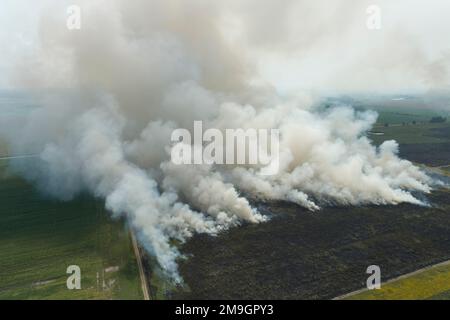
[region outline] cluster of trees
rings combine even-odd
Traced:
[[[440,116],[435,116],[437,117],[432,117],[429,122],[432,123],[443,123],[447,121],[447,118]],[[402,122],[402,126],[410,125],[416,125],[417,123],[418,122],[414,120],[409,123],[407,122]],[[385,122],[387,123],[384,123],[384,127],[389,127],[389,123]]]
[[[436,116],[436,117],[431,118],[430,123],[441,123],[446,122],[446,118],[440,116]]]

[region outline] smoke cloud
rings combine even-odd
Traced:
[[[260,63],[267,62],[270,70],[274,57],[283,57],[287,51],[307,64],[311,56],[327,49],[340,52],[333,43],[341,33],[345,44],[352,38],[355,19],[365,19],[363,1],[339,1],[335,4],[306,1],[230,1],[89,0],[76,2],[82,7],[82,30],[67,31],[64,14],[55,14],[55,9],[45,11],[41,16],[36,48],[20,58],[15,69],[14,80],[19,86],[36,89],[42,106],[35,109],[23,120],[6,124],[4,132],[14,154],[38,154],[37,161],[13,161],[15,169],[46,192],[63,200],[69,200],[85,191],[105,200],[106,207],[113,215],[126,217],[147,249],[154,255],[161,266],[174,280],[181,281],[177,267],[180,253],[171,240],[185,241],[196,233],[215,234],[244,222],[261,224],[268,219],[259,213],[243,194],[256,199],[290,201],[315,212],[325,205],[399,204],[403,202],[423,204],[413,192],[430,193],[434,181],[411,162],[398,158],[398,143],[389,140],[378,147],[372,145],[366,134],[377,120],[373,112],[356,112],[349,106],[317,111],[315,95],[301,92],[282,98],[260,70]],[[260,176],[252,167],[223,165],[175,165],[170,160],[171,132],[177,128],[192,128],[194,120],[202,120],[206,128],[233,128],[280,129],[280,172],[272,176]],[[368,79],[367,87],[381,81],[378,74],[373,78],[357,73],[346,75],[347,83],[361,83],[361,78]],[[404,60],[391,82],[396,82],[407,64]],[[400,59],[412,52],[406,48],[390,58]],[[295,16],[292,12],[301,12],[300,27],[294,28]],[[333,88],[341,89],[342,79],[337,79]],[[351,53],[364,58],[363,50]],[[308,81],[308,75],[297,74],[299,78]],[[385,64],[384,57],[374,62]]]

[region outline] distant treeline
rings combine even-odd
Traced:
[[[436,117],[431,118],[430,123],[441,123],[446,122],[446,118],[440,116],[436,116]]]

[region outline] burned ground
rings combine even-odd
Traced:
[[[425,143],[423,144],[407,144],[401,145],[400,150],[400,156],[415,162],[422,163],[431,166],[442,166],[450,164],[450,143]]]
[[[173,297],[184,299],[304,299],[330,298],[363,287],[367,278],[366,268],[373,264],[381,266],[383,281],[428,265],[442,261],[450,258],[450,193],[446,191],[437,191],[428,198],[435,205],[429,208],[406,204],[394,206],[341,208],[326,208],[316,213],[311,213],[297,206],[286,203],[271,203],[263,206],[274,215],[270,222],[257,225],[247,225],[215,237],[198,235],[184,246],[182,251],[191,257],[181,264],[181,271],[189,289],[178,292]]]

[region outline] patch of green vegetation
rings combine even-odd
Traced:
[[[428,300],[450,300],[450,290],[448,290],[443,292],[442,292],[429,298],[426,299]]]
[[[170,279],[167,276],[161,269],[157,262],[155,258],[146,253],[143,253],[142,260],[147,279],[149,283],[149,293],[152,300],[165,300],[171,297],[172,293],[177,289],[177,285]]]
[[[368,136],[377,144],[381,144],[383,141],[390,140],[395,140],[401,144],[437,143],[450,142],[450,136],[442,134],[440,135],[436,133],[436,129],[446,128],[450,127],[449,123],[438,124],[422,123],[413,125],[410,124],[406,125],[399,124],[386,126],[380,125],[375,126],[372,131],[378,133],[382,133],[382,135],[376,135],[372,134]]]
[[[61,202],[48,199],[34,190],[34,188],[20,178],[5,174],[6,161],[0,161],[0,241],[0,299],[142,299],[142,295],[136,263],[128,230],[123,221],[113,221],[105,210],[102,203],[84,195],[70,202]],[[66,286],[67,277],[66,270],[69,265],[78,265],[81,269],[81,290],[68,290]]]
[[[6,157],[8,154],[8,148],[6,143],[1,140],[0,141],[0,157]]]
[[[447,109],[438,103],[431,103],[423,99],[423,97],[404,97],[405,99],[398,100],[391,97],[379,97],[375,97],[349,102],[349,104],[354,105],[357,110],[372,110],[378,112],[378,124],[403,124],[426,123],[431,121],[431,119],[439,117],[448,117],[449,113]]]
[[[378,290],[369,290],[347,297],[346,300],[413,300],[436,299],[445,300],[450,299],[450,264],[449,264],[435,266],[418,273],[413,274],[385,284]]]
[[[383,124],[387,123],[390,124],[404,124],[402,123],[408,124],[428,122],[435,114],[429,111],[421,112],[415,109],[413,113],[410,109],[405,112],[405,110],[393,110],[391,111],[378,111],[378,123]]]

